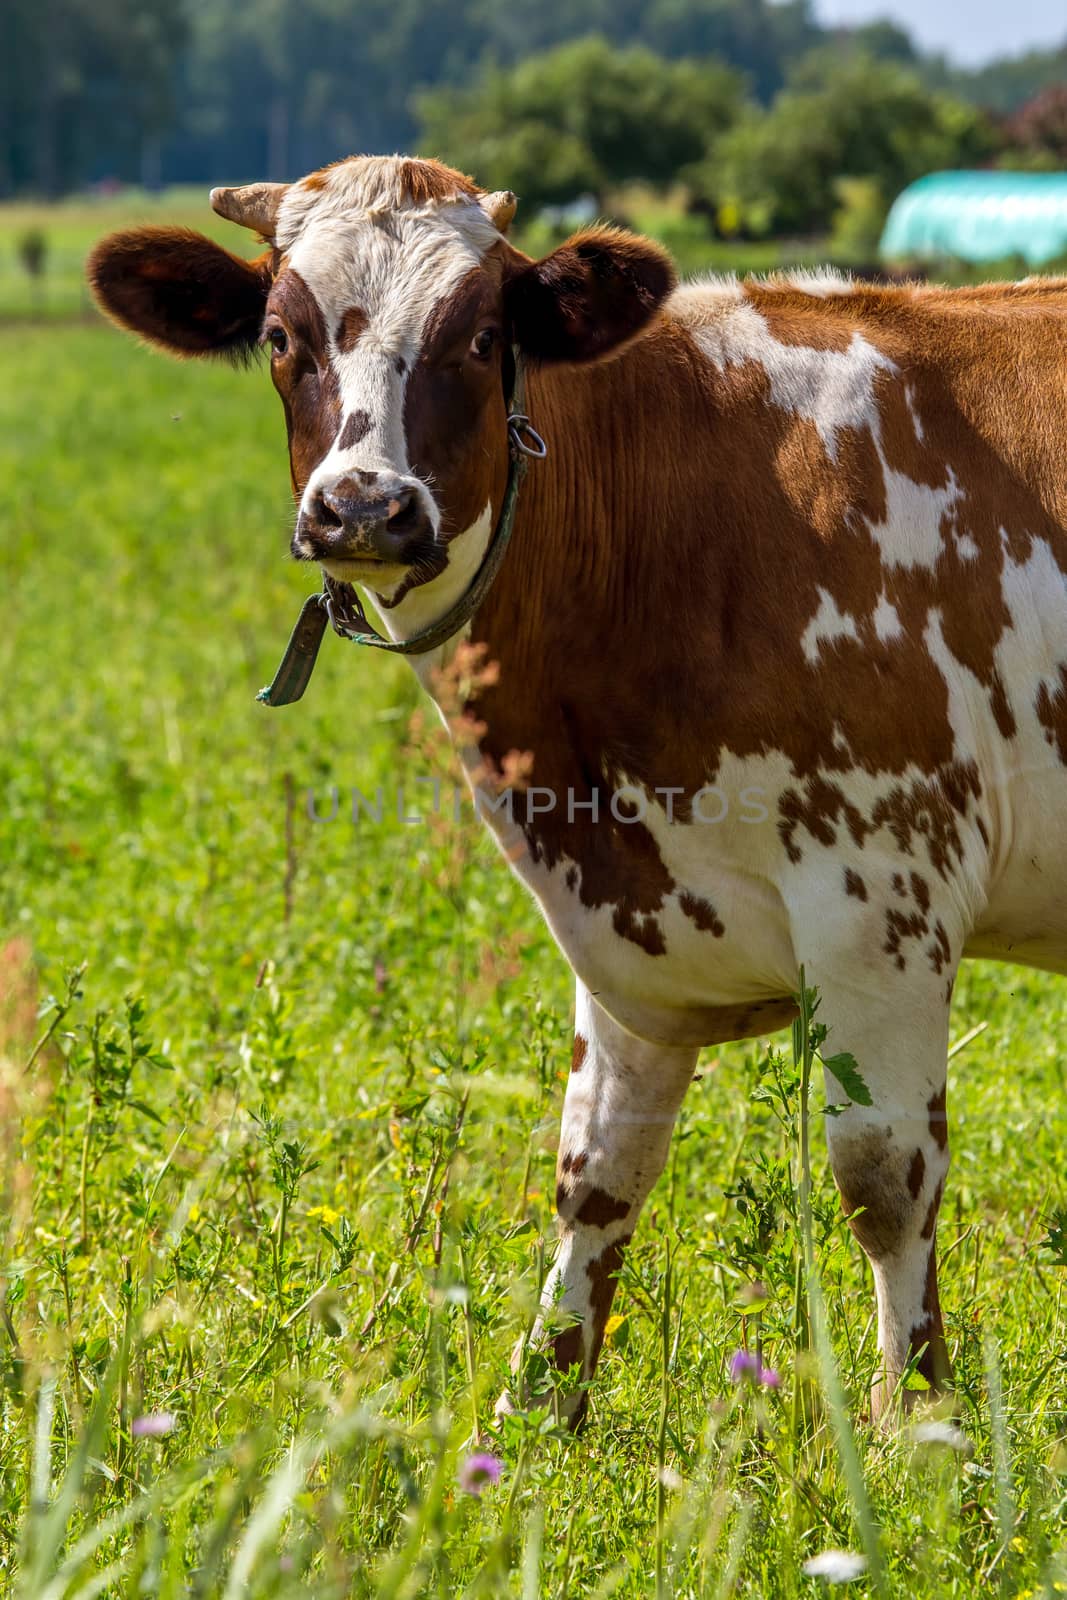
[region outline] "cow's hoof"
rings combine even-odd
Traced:
[[[884,1380],[871,1389],[871,1422],[877,1428],[890,1433],[924,1419],[954,1419],[959,1411],[957,1396],[951,1389],[942,1387],[919,1390],[910,1389]]]
[[[508,1416],[516,1414],[519,1410],[512,1396],[508,1390],[503,1390],[494,1406],[494,1417],[499,1422]]]
[[[521,1406],[509,1389],[502,1392],[494,1406],[494,1418],[499,1425],[506,1417],[540,1409],[551,1409],[558,1404],[559,1419],[573,1434],[582,1430],[586,1419],[588,1408],[588,1392],[584,1389],[565,1397],[557,1397],[552,1391],[527,1398]]]

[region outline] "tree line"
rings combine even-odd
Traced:
[[[416,148],[449,158],[491,185],[515,187],[529,208],[589,195],[599,207],[615,185],[636,179],[658,186],[681,180],[690,203],[724,232],[754,234],[825,229],[841,203],[843,180],[868,185],[856,204],[877,210],[909,178],[932,167],[1001,160],[1041,165],[1067,162],[1058,98],[1067,79],[1067,45],[966,74],[918,53],[905,31],[885,22],[847,31],[822,29],[806,0],[553,0],[525,8],[490,0],[184,0],[9,0],[0,57],[0,194],[54,194],[108,179],[147,184],[293,177],[346,153]]]

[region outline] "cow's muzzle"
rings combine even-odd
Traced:
[[[433,527],[417,487],[400,483],[382,488],[374,474],[346,477],[317,489],[307,496],[298,518],[294,539],[294,553],[303,558],[330,562],[377,560],[393,565],[407,565],[419,558],[433,541]]]

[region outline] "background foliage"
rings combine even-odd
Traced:
[[[806,0],[555,0],[523,7],[484,0],[141,0],[9,0],[0,66],[0,195],[56,195],[90,182],[176,183],[295,177],[343,154],[422,147],[425,153],[445,153],[485,181],[515,187],[529,208],[588,194],[603,208],[620,182],[687,180],[687,199],[730,234],[822,229],[833,212],[839,179],[870,180],[885,205],[909,178],[931,166],[998,159],[1041,166],[1063,161],[1063,116],[1052,101],[1020,118],[1016,113],[1042,91],[1062,92],[1067,76],[1067,44],[967,74],[919,54],[904,31],[886,22],[835,32],[817,26]]]

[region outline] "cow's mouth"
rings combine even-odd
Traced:
[[[319,558],[319,564],[330,577],[342,582],[358,581],[369,574],[380,577],[384,573],[393,573],[400,574],[407,570],[406,564],[395,561],[388,561],[375,554],[364,554],[360,553],[327,559]]]

